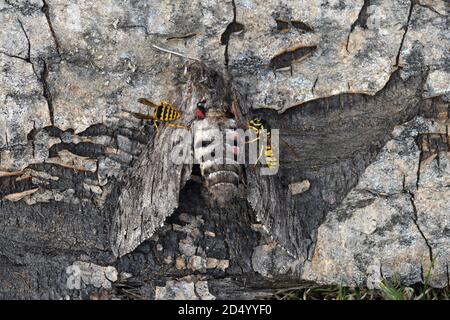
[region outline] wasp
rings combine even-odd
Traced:
[[[271,129],[269,124],[263,119],[256,117],[248,121],[247,127],[255,132],[256,138],[247,142],[247,143],[251,143],[255,142],[260,139],[262,131],[266,134],[266,138],[267,144],[265,150],[262,148],[258,157],[257,162],[258,163],[262,156],[263,152],[265,152],[265,156],[268,168],[273,168],[278,165],[278,161],[273,154],[273,149],[271,143]]]
[[[181,118],[182,114],[180,111],[167,102],[161,100],[159,105],[158,105],[144,98],[137,99],[139,103],[140,103],[153,108],[153,115],[147,115],[139,113],[129,112],[137,118],[147,120],[152,120],[154,128],[158,131],[158,122],[162,122],[167,123],[168,126],[180,128],[184,128],[184,126],[174,123],[173,122]]]

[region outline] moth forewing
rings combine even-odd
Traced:
[[[186,130],[162,127],[159,132],[142,153],[127,177],[120,194],[113,224],[113,231],[111,235],[113,253],[120,257],[132,251],[141,243],[152,236],[155,231],[162,225],[167,217],[171,215],[178,206],[179,192],[191,175],[192,162],[174,161],[174,150],[192,150],[192,139],[185,139],[183,134]],[[182,156],[189,157],[189,151]]]

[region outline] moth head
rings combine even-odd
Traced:
[[[204,119],[206,114],[206,99],[203,97],[197,104],[195,112],[195,118],[198,119]]]

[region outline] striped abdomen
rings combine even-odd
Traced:
[[[159,121],[164,122],[168,122],[173,121],[179,119],[181,115],[180,112],[173,107],[169,104],[165,102],[161,102],[161,104],[155,108],[154,113],[154,118]]]
[[[274,156],[271,144],[267,144],[265,154],[266,160],[266,164],[268,168],[273,168],[277,166],[278,165],[277,160]]]

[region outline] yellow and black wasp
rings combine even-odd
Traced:
[[[168,126],[180,128],[184,128],[184,126],[174,123],[173,122],[179,119],[182,115],[181,111],[178,110],[170,104],[162,100],[159,105],[156,104],[144,98],[141,98],[137,100],[140,103],[153,108],[153,115],[147,115],[139,113],[129,112],[137,118],[147,120],[151,120],[156,130],[158,131],[158,122],[162,122],[167,123]]]
[[[271,141],[271,128],[267,121],[263,119],[258,117],[254,117],[247,122],[247,127],[255,132],[256,138],[245,143],[251,143],[255,142],[259,140],[262,132],[266,133],[266,146],[265,150],[261,150],[258,158],[256,163],[258,163],[262,156],[263,152],[265,152],[266,164],[268,168],[274,168],[279,165],[278,160],[274,155],[273,148]],[[280,141],[284,143],[288,148],[291,154],[297,159],[299,159],[298,153],[285,141],[279,136]]]
[[[266,145],[265,150],[261,149],[260,153],[257,159],[257,164],[262,156],[263,152],[265,152],[266,164],[268,168],[273,168],[278,166],[278,162],[277,158],[273,154],[273,150],[271,142],[271,129],[269,124],[263,119],[256,117],[248,121],[247,127],[255,132],[256,138],[247,142],[247,143],[251,143],[255,142],[259,140],[263,131],[266,135]]]

